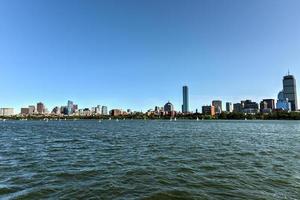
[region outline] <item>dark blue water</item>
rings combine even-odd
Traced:
[[[166,121],[104,121],[100,123],[96,121],[29,121],[8,121],[0,123],[0,199],[158,199],[300,199],[300,122],[296,121],[179,121],[174,122]]]

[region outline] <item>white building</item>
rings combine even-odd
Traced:
[[[12,108],[0,108],[0,116],[10,116],[14,115],[14,109]]]

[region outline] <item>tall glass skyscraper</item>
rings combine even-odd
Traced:
[[[284,97],[288,99],[288,100],[291,104],[291,110],[293,111],[297,111],[298,109],[297,95],[296,84],[296,80],[293,75],[286,75],[288,76],[284,76],[283,81],[283,89]]]
[[[183,100],[182,109],[182,113],[188,113],[189,111],[189,95],[188,86],[183,86]]]
[[[69,115],[73,114],[73,105],[74,105],[73,101],[71,101],[69,100],[67,104],[67,114]]]

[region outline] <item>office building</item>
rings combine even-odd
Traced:
[[[29,108],[29,115],[31,115],[35,113],[36,112],[35,107],[34,105],[31,105],[27,108]]]
[[[71,102],[70,99],[67,103],[67,112],[65,112],[65,114],[70,115],[74,114],[73,113],[73,108],[74,104],[72,100]]]
[[[243,106],[243,112],[249,114],[254,114],[258,113],[259,109],[259,107],[258,103],[254,102],[253,102],[250,100],[245,100],[247,101],[242,101],[241,103]]]
[[[215,100],[213,101],[212,102],[212,106],[216,107],[215,108],[215,113],[217,114],[221,114],[222,112],[222,101],[220,100]]]
[[[95,114],[97,115],[101,115],[102,114],[101,110],[101,106],[99,105],[97,105],[95,109]]]
[[[233,105],[233,112],[239,113],[243,112],[243,105],[240,103],[236,103],[234,104]]]
[[[110,112],[111,115],[114,116],[118,116],[122,115],[122,110],[120,109],[112,109]]]
[[[215,116],[216,112],[215,114],[215,108],[212,104],[212,106],[206,105],[208,106],[202,106],[202,114],[207,115]]]
[[[29,108],[21,108],[21,115],[29,115]]]
[[[288,100],[291,104],[291,111],[296,111],[298,110],[297,93],[296,84],[296,80],[293,75],[289,75],[288,73],[288,75],[283,77],[283,91],[285,98],[289,99]]]
[[[14,115],[14,109],[12,108],[0,108],[0,116],[10,116]]]
[[[273,99],[263,99],[260,103],[260,112],[264,113],[268,113],[272,112],[273,109],[274,111],[275,107],[275,100]]]
[[[188,113],[189,111],[189,93],[188,86],[183,86],[183,100],[182,109],[182,113]]]
[[[37,103],[37,113],[39,114],[43,114],[45,110],[45,107],[43,103],[42,102],[38,102],[40,103]]]
[[[233,112],[233,106],[231,102],[226,102],[226,112],[230,112],[229,113]]]
[[[108,115],[108,110],[107,106],[102,106],[102,112],[101,110],[102,115]]]
[[[173,104],[168,101],[164,106],[164,112],[170,113],[174,111],[174,107]]]
[[[283,91],[280,91],[278,94],[277,102],[276,105],[276,109],[281,110],[287,111],[291,111],[291,104],[288,100],[288,98],[286,98]]]

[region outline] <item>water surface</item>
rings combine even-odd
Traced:
[[[91,120],[87,121],[14,121],[0,122],[0,199],[158,199],[300,199],[300,122],[296,121],[178,121],[174,122],[166,121],[105,121],[101,122]]]

